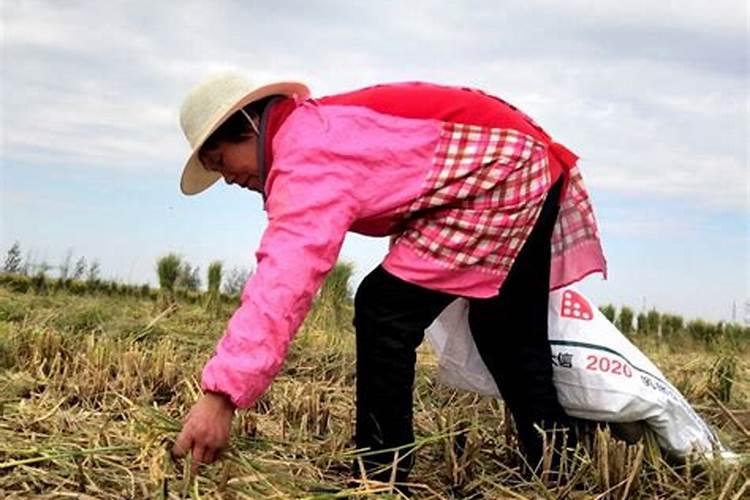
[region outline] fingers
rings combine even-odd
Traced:
[[[176,459],[183,458],[187,453],[193,446],[193,434],[185,429],[184,428],[178,436],[172,449],[172,457]]]
[[[219,456],[222,450],[228,445],[232,419],[234,415],[234,407],[229,408],[225,400],[207,393],[192,408],[184,422],[182,430],[178,436],[172,449],[172,456],[176,459],[184,458],[188,452],[192,452],[192,472],[196,473],[200,465],[213,463]]]
[[[194,444],[193,451],[191,469],[193,474],[197,474],[199,466],[212,464],[216,460],[217,452],[212,448]]]
[[[191,466],[191,470],[193,474],[197,474],[199,465],[206,463],[205,461],[206,449],[204,446],[196,445],[193,449],[193,454],[192,458],[193,458]]]
[[[213,449],[208,448],[210,449],[206,449],[204,456],[204,462],[202,463],[209,464],[215,462],[218,455],[218,451]]]
[[[216,459],[219,450],[213,448],[196,442],[192,437],[192,433],[183,431],[178,437],[172,449],[172,457],[177,460],[185,457],[189,451],[192,451],[192,460],[191,469],[193,474],[196,474],[200,465],[207,465],[213,463]]]

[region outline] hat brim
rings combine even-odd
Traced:
[[[300,99],[306,99],[309,95],[309,89],[304,84],[296,82],[277,82],[257,88],[238,101],[225,112],[221,117],[217,119],[207,131],[195,144],[182,172],[180,187],[183,194],[188,195],[195,195],[209,188],[222,177],[220,173],[208,170],[203,165],[198,157],[198,153],[203,144],[217,128],[233,114],[240,109],[253,102],[274,95],[295,96]]]

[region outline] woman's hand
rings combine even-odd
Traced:
[[[199,465],[213,463],[219,456],[222,450],[226,448],[228,444],[235,407],[227,396],[217,393],[206,393],[196,402],[188,414],[172,450],[172,456],[177,459],[184,457],[192,449],[192,472],[196,473]]]

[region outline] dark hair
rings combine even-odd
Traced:
[[[201,147],[199,154],[215,149],[222,142],[236,143],[241,142],[249,136],[253,131],[247,119],[242,112],[238,110],[226,119],[208,138]],[[254,118],[262,115],[263,111],[266,106],[277,95],[273,95],[253,102],[243,107],[244,111]]]

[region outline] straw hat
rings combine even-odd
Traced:
[[[235,72],[222,72],[211,77],[194,87],[183,101],[180,116],[181,127],[190,145],[192,150],[183,170],[180,186],[183,193],[187,195],[196,194],[206,189],[221,178],[221,174],[205,169],[198,157],[198,150],[208,138],[224,121],[241,108],[252,102],[277,94],[292,96],[299,99],[306,99],[309,95],[309,90],[304,84],[293,82],[278,82],[261,85],[247,80],[242,74]]]

